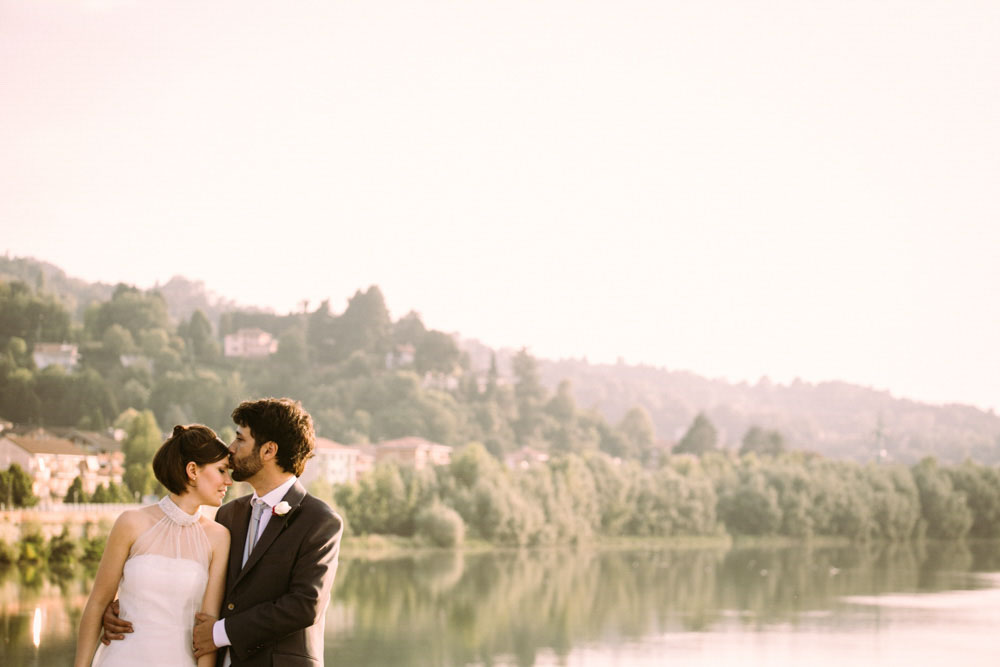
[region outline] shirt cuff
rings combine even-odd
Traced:
[[[232,645],[226,632],[224,620],[217,620],[213,626],[213,641],[218,648]]]

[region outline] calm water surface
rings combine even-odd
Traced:
[[[1000,543],[942,544],[938,543],[828,548],[545,550],[480,554],[432,553],[382,559],[343,558],[327,620],[326,665],[543,665],[636,666],[669,664],[801,666],[806,665],[1000,665]],[[57,573],[11,568],[0,574],[0,665],[71,665],[77,625],[89,582],[86,573]]]

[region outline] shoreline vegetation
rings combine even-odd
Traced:
[[[601,453],[560,457],[523,469],[511,470],[500,464],[479,444],[460,449],[449,464],[420,470],[392,462],[378,464],[357,482],[334,487],[315,482],[309,490],[339,511],[346,520],[343,554],[361,557],[444,549],[468,552],[530,548],[606,549],[824,545],[1000,539],[1000,470],[971,462],[946,467],[929,458],[913,466],[859,464],[794,453],[775,456],[708,454],[670,457],[656,470],[617,461]],[[0,563],[55,567],[96,567],[114,516],[74,525],[66,519],[61,528],[21,517],[18,540],[0,540]]]
[[[58,425],[104,432],[110,425],[124,432],[122,482],[85,493],[78,477],[61,498],[65,502],[134,502],[158,492],[149,462],[163,440],[163,425],[197,422],[216,427],[223,440],[231,440],[230,410],[247,396],[294,396],[312,414],[319,436],[355,445],[415,435],[453,448],[449,464],[419,468],[382,461],[355,482],[335,485],[319,479],[308,490],[334,507],[346,520],[345,548],[373,552],[424,547],[484,549],[588,545],[757,539],[836,540],[859,543],[1000,538],[1000,467],[996,466],[997,441],[978,449],[950,447],[928,420],[915,440],[902,450],[880,418],[875,433],[858,431],[856,444],[868,462],[830,457],[821,434],[807,439],[778,429],[766,415],[740,435],[718,412],[739,410],[693,391],[684,394],[679,421],[699,410],[676,443],[657,431],[642,397],[615,422],[593,405],[581,406],[570,380],[544,384],[538,360],[523,348],[502,365],[488,349],[486,371],[447,333],[426,328],[417,312],[392,320],[379,287],[358,290],[339,314],[327,302],[286,315],[234,310],[207,315],[199,306],[178,318],[164,292],[121,285],[71,306],[48,287],[42,273],[34,280],[0,280],[0,417],[22,426]],[[101,529],[90,526],[77,544],[77,533],[50,523],[44,534],[28,526],[14,542],[0,544],[0,559],[57,563],[100,553]],[[14,465],[0,472],[0,504],[10,508],[37,505],[28,473]],[[276,348],[258,358],[225,356],[223,337],[247,328],[272,335]],[[36,351],[47,344],[66,344],[75,354],[66,366],[36,361]],[[830,419],[847,423],[864,415],[833,409]],[[950,462],[962,452],[976,452],[980,461]],[[940,452],[948,462],[916,457],[918,453]]]

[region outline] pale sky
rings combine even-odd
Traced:
[[[733,380],[845,380],[913,399],[1000,408],[1000,67],[1000,3],[992,1],[649,1],[615,0],[194,2],[190,0],[0,0],[0,252],[46,260],[81,278],[149,287],[179,273],[241,303],[287,310],[328,298],[338,313],[357,288],[380,285],[395,318],[416,309],[427,325],[502,347],[527,347],[537,356],[648,363]]]

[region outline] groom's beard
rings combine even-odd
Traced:
[[[252,454],[242,460],[236,460],[234,457],[231,461],[232,469],[231,477],[236,481],[244,481],[252,477],[263,468],[263,463],[260,456],[259,448],[254,447]]]

